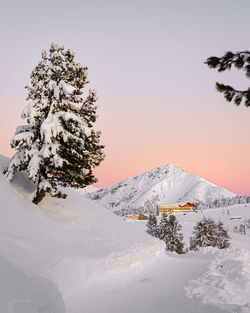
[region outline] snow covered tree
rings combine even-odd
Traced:
[[[162,240],[164,240],[165,236],[167,235],[168,229],[168,219],[165,213],[164,213],[161,218],[158,229],[158,238]]]
[[[195,235],[190,238],[190,250],[198,251],[200,247],[206,247],[211,246],[215,247],[216,245],[216,225],[215,221],[210,218],[208,218],[204,217],[203,219],[196,224],[193,231],[193,235]]]
[[[155,236],[153,237],[158,237],[158,232],[157,219],[155,215],[150,214],[148,220],[147,224],[147,228],[146,232],[150,235]]]
[[[93,129],[93,124],[96,120],[96,92],[90,89],[84,100],[82,90],[87,83],[87,68],[74,60],[74,54],[70,49],[66,50],[62,47],[52,43],[49,53],[42,51],[42,59],[31,73],[31,86],[27,86],[29,102],[22,114],[22,118],[27,120],[27,125],[17,127],[15,134],[11,142],[11,147],[17,150],[4,173],[9,180],[13,178],[15,171],[27,171],[31,180],[36,184],[36,193],[33,199],[34,204],[39,203],[47,193],[54,197],[67,197],[59,190],[57,186],[78,188],[82,188],[97,181],[92,172],[93,168],[99,165],[104,158],[103,147],[100,143],[100,132]]]
[[[222,222],[220,222],[217,224],[216,233],[216,246],[220,249],[229,248],[230,246],[230,237],[227,230],[224,227]]]
[[[213,219],[204,217],[203,219],[196,224],[193,231],[193,235],[190,239],[190,250],[198,251],[201,247],[210,247],[208,246],[216,247],[221,248],[219,249],[228,248],[230,245],[229,240],[230,238],[227,231],[224,228],[222,222],[216,223]]]
[[[248,79],[250,76],[250,51],[243,51],[234,53],[228,50],[221,58],[213,56],[208,58],[205,63],[211,68],[215,68],[220,72],[227,70],[230,70],[233,65],[238,69],[242,69],[245,73]],[[250,106],[250,87],[246,90],[235,90],[232,86],[223,84],[216,82],[216,87],[219,92],[223,93],[227,101],[230,102],[233,100],[236,105],[240,105],[240,104],[244,98],[246,107]]]
[[[175,252],[179,254],[184,254],[185,252],[183,238],[181,231],[182,228],[175,216],[171,214],[169,217],[168,222],[168,229],[164,238],[164,239],[166,246],[165,248],[167,252],[168,251]]]

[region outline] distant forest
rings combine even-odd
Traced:
[[[202,201],[197,201],[193,202],[196,206],[197,211],[198,210],[203,210],[212,208],[223,207],[228,207],[233,205],[250,203],[250,195],[246,196],[242,196],[238,195],[237,196],[230,198],[214,199],[216,200],[204,202]],[[120,210],[114,211],[114,213],[120,216],[127,216],[133,214],[134,214],[138,215],[143,213],[148,215],[151,214],[158,215],[158,208],[156,203],[152,203],[151,201],[147,201],[142,207],[133,208],[132,206],[127,207]]]

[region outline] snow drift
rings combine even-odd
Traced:
[[[68,196],[67,200],[46,197],[38,207],[30,203],[35,189],[24,173],[17,173],[14,180],[10,185],[0,173],[1,216],[0,225],[0,313],[7,313],[118,313],[150,313],[154,312],[161,313],[169,312],[174,313],[218,313],[241,312],[248,313],[250,303],[248,299],[250,275],[249,268],[249,247],[250,237],[231,233],[233,239],[232,248],[222,253],[215,248],[179,256],[174,253],[164,254],[164,242],[145,234],[145,221],[128,222],[87,199],[79,192],[67,189]],[[232,229],[239,220],[231,220],[221,208],[198,213],[177,216],[183,226],[184,237],[188,240],[194,224],[204,214],[225,221],[228,228]],[[245,218],[249,217],[250,207],[241,207],[229,208],[233,214],[239,214]],[[0,170],[7,166],[8,159],[0,156]],[[215,268],[217,263],[223,264],[223,270]],[[234,247],[243,248],[234,253]],[[221,293],[216,294],[220,287]],[[229,297],[234,292],[234,297]]]
[[[0,223],[0,269],[1,277],[5,277],[0,284],[1,313],[29,313],[42,312],[47,313],[82,312],[82,295],[76,298],[75,294],[81,293],[88,282],[123,273],[127,275],[143,260],[152,259],[160,251],[164,251],[162,243],[146,234],[144,229],[134,228],[131,223],[126,223],[118,217],[92,202],[76,191],[69,189],[65,190],[68,195],[67,200],[54,198],[47,196],[41,203],[39,207],[32,204],[31,200],[34,192],[34,187],[25,174],[21,172],[16,174],[13,183],[9,184],[0,173],[1,218]],[[0,157],[0,169],[1,173],[9,161],[6,157]],[[3,273],[13,273],[7,276]],[[75,303],[70,303],[73,298]]]

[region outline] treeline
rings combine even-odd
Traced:
[[[153,214],[158,215],[157,211],[159,210],[155,207],[150,209],[142,207],[136,208],[127,207],[129,208],[124,208],[113,212],[119,216],[128,216],[133,214],[138,215],[143,214],[148,215]]]
[[[196,205],[196,209],[198,210],[202,210],[207,209],[219,207],[226,207],[239,204],[245,204],[250,203],[250,195],[246,196],[242,196],[238,195],[236,196],[231,198],[227,198],[215,199],[214,201],[210,201],[206,202],[200,201],[193,203]]]
[[[241,196],[240,195],[230,198],[226,198],[216,199],[212,201],[202,202],[204,201],[196,201],[192,202],[195,204],[197,210],[202,210],[219,207],[226,207],[239,204],[245,204],[250,203],[250,195],[246,196]],[[131,206],[118,210],[114,211],[115,214],[121,216],[126,216],[134,214],[138,215],[143,214],[148,215],[152,214],[155,215],[159,215],[158,208],[156,204],[149,201],[147,201],[143,206],[135,208]]]
[[[193,229],[193,234],[189,240],[189,247],[185,247],[183,239],[182,228],[180,224],[175,215],[170,214],[168,215],[163,214],[158,225],[157,219],[155,215],[150,215],[148,220],[146,232],[150,235],[155,237],[165,242],[165,251],[175,252],[178,254],[184,254],[190,250],[197,251],[202,247],[216,247],[220,249],[229,248],[230,246],[230,239],[229,235],[222,222],[217,223],[211,218],[203,217],[203,219],[196,223]]]

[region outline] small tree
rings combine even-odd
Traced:
[[[243,51],[234,53],[230,51],[225,53],[221,58],[213,56],[208,58],[205,63],[211,68],[215,68],[220,72],[227,70],[230,70],[233,65],[238,69],[242,69],[245,73],[248,79],[250,78],[250,51]],[[233,100],[236,105],[240,105],[240,104],[244,98],[246,107],[250,106],[250,87],[246,90],[236,90],[231,86],[216,82],[216,87],[219,92],[223,93],[227,101],[230,102]]]
[[[155,215],[150,214],[149,217],[147,224],[147,228],[146,232],[150,235],[156,237],[158,237],[158,232],[157,219]]]
[[[193,231],[193,235],[190,239],[190,250],[198,251],[201,247],[217,247],[221,249],[223,248],[227,248],[230,246],[229,239],[230,238],[227,232],[224,228],[222,223],[220,221],[217,225],[216,223],[213,219],[204,217],[203,219],[196,224]]]
[[[175,253],[181,254],[185,253],[184,247],[183,236],[181,232],[182,227],[181,226],[178,221],[174,215],[170,215],[168,221],[168,229],[164,238],[164,239],[166,246],[165,248],[167,252],[168,251],[177,252]]]
[[[230,246],[230,237],[227,230],[224,227],[222,222],[220,222],[217,224],[216,235],[216,246],[220,249],[229,248]]]
[[[200,247],[215,246],[215,237],[216,223],[211,218],[207,218],[205,217],[200,221],[198,222],[194,228],[193,233],[194,236],[190,238],[190,250],[195,250],[195,251],[199,250]]]
[[[31,77],[31,87],[27,86],[29,103],[22,113],[22,118],[27,120],[27,125],[17,127],[15,134],[11,142],[11,147],[17,150],[5,172],[7,178],[11,180],[16,170],[27,170],[30,179],[36,184],[36,193],[33,199],[34,204],[39,203],[47,193],[54,197],[65,197],[67,196],[58,190],[57,186],[82,188],[97,181],[92,172],[93,167],[98,166],[104,157],[103,146],[99,144],[100,132],[92,130],[93,124],[96,119],[96,93],[91,89],[85,99],[82,98],[82,90],[87,83],[87,68],[74,61],[74,53],[70,50],[64,50],[64,48],[52,43],[49,53],[42,51],[42,59],[32,72]]]
[[[169,225],[168,219],[165,213],[163,213],[163,214],[160,221],[158,229],[158,238],[162,240],[166,237],[168,230],[168,223]]]

